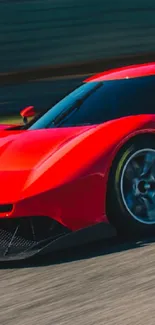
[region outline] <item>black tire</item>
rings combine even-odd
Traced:
[[[122,172],[125,165],[128,160],[133,154],[142,149],[155,149],[155,137],[152,135],[147,135],[143,136],[141,135],[129,141],[120,151],[116,157],[113,163],[109,177],[106,200],[107,215],[110,222],[114,225],[118,232],[120,234],[124,236],[135,237],[139,235],[151,235],[155,234],[155,224],[147,224],[143,223],[136,219],[130,214],[125,205],[122,198],[120,183]]]

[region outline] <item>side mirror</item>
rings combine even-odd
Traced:
[[[24,124],[27,124],[28,118],[28,117],[32,117],[36,115],[36,113],[34,107],[35,106],[27,106],[29,107],[25,107],[20,113],[21,117],[22,116]]]

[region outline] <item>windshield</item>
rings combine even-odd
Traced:
[[[55,105],[49,110],[39,119],[29,128],[31,130],[51,127],[60,125],[61,119],[67,120],[67,117],[82,104],[83,101],[94,93],[102,84],[103,83],[99,82],[101,83],[95,82],[91,83],[85,83],[83,84],[68,95],[65,97]]]
[[[99,124],[114,119],[130,115],[147,114],[155,114],[155,76],[151,76],[149,77],[145,77],[129,79],[115,80],[102,82],[93,82],[85,83],[60,101],[30,126],[28,126],[29,130],[45,128],[62,127],[77,126],[91,124]]]

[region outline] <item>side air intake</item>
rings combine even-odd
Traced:
[[[0,204],[0,213],[8,213],[12,211],[13,209],[13,204]]]

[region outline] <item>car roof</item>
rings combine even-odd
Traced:
[[[151,63],[140,64],[136,65],[132,65],[114,69],[102,72],[90,77],[83,81],[86,82],[96,82],[109,80],[113,80],[126,79],[140,77],[155,75],[155,62],[151,62]]]

